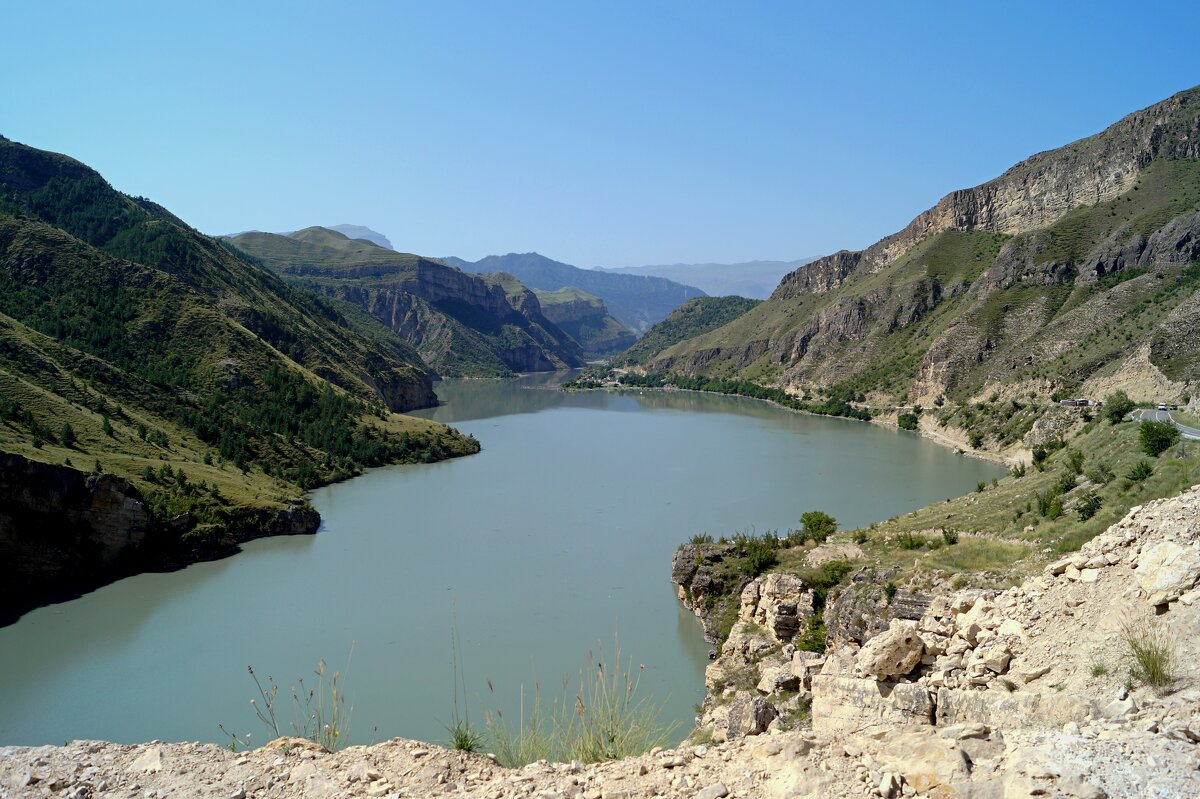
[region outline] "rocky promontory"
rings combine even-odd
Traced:
[[[245,541],[271,535],[315,533],[320,524],[319,513],[302,501],[279,508],[257,507],[229,508],[221,523],[202,523],[188,513],[165,520],[154,513],[140,490],[127,479],[108,473],[86,473],[75,468],[37,462],[19,455],[0,453],[0,623],[11,621],[25,611],[45,601],[70,597],[125,576],[148,570],[177,568],[188,563],[228,555]]]

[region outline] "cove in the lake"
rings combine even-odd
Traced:
[[[312,493],[325,524],[316,536],[255,540],[234,558],[121,580],[76,600],[39,609],[0,631],[0,744],[41,744],[88,737],[127,742],[157,739],[225,742],[217,725],[267,740],[248,701],[256,694],[245,667],[290,687],[322,658],[340,670],[354,647],[346,687],[354,707],[351,737],[356,744],[398,736],[441,742],[454,713],[451,635],[456,634],[467,696],[458,699],[477,725],[488,709],[514,716],[522,684],[528,698],[536,680],[547,702],[586,664],[589,649],[601,660],[612,656],[614,633],[635,670],[644,663],[639,694],[661,703],[685,736],[702,691],[707,650],[698,622],[678,604],[669,580],[671,554],[691,534],[789,529],[805,510],[822,509],[835,515],[843,527],[863,525],[961,493],[1000,473],[999,466],[960,456],[913,435],[857,422],[795,414],[754,400],[683,392],[562,393],[549,375],[504,382],[462,381],[439,384],[444,406],[424,413],[480,438],[481,454],[440,464],[384,468]]]

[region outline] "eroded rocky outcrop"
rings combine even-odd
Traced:
[[[41,463],[13,454],[0,454],[0,623],[11,621],[28,609],[50,599],[67,598],[123,576],[147,570],[179,567],[193,561],[230,554],[244,541],[268,535],[314,533],[321,519],[312,507],[297,505],[280,508],[234,508],[223,523],[202,523],[186,514],[170,519],[157,518],[138,489],[127,480],[110,474],[90,474],[68,467]]]
[[[1099,134],[1067,147],[1039,154],[1016,165],[997,178],[979,186],[950,193],[899,231],[861,252],[839,252],[803,266],[783,279],[771,299],[784,299],[804,293],[821,293],[841,284],[851,272],[873,273],[887,267],[924,239],[947,230],[981,230],[1018,234],[1050,225],[1078,205],[1107,201],[1131,189],[1140,172],[1155,159],[1179,159],[1200,157],[1200,110],[1195,92],[1184,92],[1126,117]]]

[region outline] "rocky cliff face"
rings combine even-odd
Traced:
[[[1116,388],[1132,390],[1136,399],[1183,398],[1200,378],[1200,357],[1187,352],[1185,342],[1197,326],[1197,274],[1193,265],[1200,257],[1200,89],[1192,89],[1124,119],[1094,137],[1028,159],[987,184],[948,195],[901,231],[860,252],[837,252],[790,273],[769,300],[720,327],[672,345],[644,366],[648,370],[746,379],[800,393],[849,390],[874,406],[929,405],[950,400],[958,408],[999,391],[1051,393],[1057,390],[1096,397]],[[1012,445],[995,432],[981,443],[986,448]],[[1112,374],[1132,376],[1116,386]]]
[[[808,264],[785,277],[771,298],[784,299],[806,293],[821,293],[841,284],[852,271],[876,272],[893,263],[922,240],[948,230],[980,230],[1017,234],[1048,226],[1079,205],[1103,202],[1131,189],[1140,172],[1155,159],[1200,158],[1200,92],[1192,90],[1127,116],[1100,134],[1060,149],[1038,154],[1016,165],[997,178],[977,187],[951,192],[933,207],[919,215],[902,230],[859,252],[843,251]]]
[[[293,506],[279,510],[263,508],[236,508],[225,525],[199,525],[186,515],[168,520],[155,517],[141,493],[128,480],[109,474],[86,474],[73,468],[44,464],[13,454],[0,454],[0,623],[6,623],[43,601],[74,596],[123,576],[150,569],[178,567],[192,561],[230,554],[241,542],[265,535],[315,533],[321,519],[312,508]]]
[[[602,299],[567,289],[562,292],[544,293],[543,297],[547,300],[540,305],[544,316],[577,341],[587,354],[600,355],[623,351],[634,344],[638,338],[633,331],[627,328],[610,315]]]

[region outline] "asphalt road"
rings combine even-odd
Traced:
[[[1176,422],[1171,415],[1169,411],[1165,411],[1150,409],[1140,409],[1130,413],[1133,418],[1141,420],[1149,420],[1165,422],[1169,422],[1179,429],[1183,437],[1192,440],[1200,441],[1200,429],[1189,427]]]

